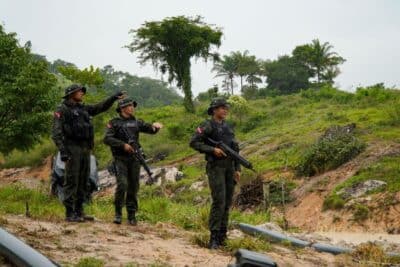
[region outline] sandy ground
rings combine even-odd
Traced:
[[[235,261],[232,255],[221,250],[213,251],[196,246],[190,241],[193,233],[186,232],[171,225],[167,224],[150,225],[146,223],[141,223],[135,227],[127,225],[116,225],[107,222],[67,223],[34,220],[23,216],[7,215],[2,220],[5,229],[17,236],[36,249],[51,259],[63,265],[74,264],[84,257],[93,257],[103,260],[107,266],[123,266],[130,263],[134,263],[140,266],[148,266],[154,264],[158,264],[162,266],[224,266]],[[277,262],[279,266],[336,266],[336,257],[326,253],[319,253],[309,249],[296,250],[289,247],[274,245],[271,251],[264,253]]]

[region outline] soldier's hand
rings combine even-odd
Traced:
[[[214,154],[215,156],[220,158],[221,157],[225,157],[227,156],[223,150],[217,147],[215,147],[214,150]]]
[[[163,127],[164,126],[160,123],[156,122],[152,124],[152,127],[158,130],[162,129]]]
[[[65,151],[60,151],[60,157],[61,161],[66,162],[69,160],[70,160],[70,158],[69,154]]]
[[[129,153],[134,153],[135,152],[132,146],[128,144],[125,143],[124,146],[124,150]]]
[[[241,172],[239,171],[235,171],[234,176],[234,178],[237,184],[238,183],[240,182]]]
[[[119,92],[115,93],[114,97],[116,97],[118,99],[122,99],[126,97],[127,93],[127,91],[117,91]]]

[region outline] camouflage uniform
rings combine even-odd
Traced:
[[[88,180],[90,169],[90,152],[94,145],[94,135],[93,126],[91,122],[91,117],[107,110],[121,94],[120,92],[95,105],[85,105],[68,99],[70,95],[79,90],[86,92],[86,88],[75,84],[68,87],[65,91],[65,100],[58,106],[54,116],[54,120],[52,134],[52,138],[60,152],[61,158],[65,163],[65,176],[63,188],[65,196],[63,203],[66,210],[66,219],[69,221],[81,221],[83,214],[83,207],[84,197],[87,190]]]
[[[105,144],[110,146],[113,155],[116,172],[117,186],[115,193],[115,199],[114,203],[115,207],[115,223],[120,224],[122,217],[122,209],[125,203],[128,216],[128,221],[135,226],[136,220],[135,214],[138,209],[138,204],[137,195],[139,188],[139,184],[140,164],[133,155],[124,150],[124,145],[128,142],[128,138],[125,134],[123,128],[127,131],[130,137],[134,139],[136,144],[139,144],[139,132],[154,134],[158,132],[158,129],[153,127],[152,125],[134,117],[126,118],[121,116],[111,120],[107,125],[104,141]],[[120,112],[120,108],[132,104],[136,107],[137,103],[125,98],[124,100],[119,101],[117,111]]]
[[[217,141],[222,141],[233,149],[238,152],[239,150],[238,144],[235,140],[234,133],[231,127],[223,120],[221,124],[212,119],[203,122],[197,129],[190,142],[190,146],[201,153],[204,153],[207,163],[206,168],[212,199],[212,203],[209,220],[209,228],[211,233],[210,244],[214,241],[218,241],[218,245],[222,245],[225,239],[228,225],[229,211],[232,201],[235,183],[234,176],[235,171],[240,171],[240,164],[236,161],[226,157],[217,158],[214,154],[214,145],[207,141],[207,137]],[[209,115],[212,115],[212,110],[217,107],[227,105],[225,101],[217,99],[213,101],[208,111]]]

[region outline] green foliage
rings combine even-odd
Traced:
[[[325,199],[323,203],[323,210],[333,209],[335,210],[339,210],[343,208],[345,204],[345,200],[344,200],[339,196],[335,194],[333,194],[325,198]]]
[[[230,108],[232,115],[239,119],[240,124],[242,122],[242,118],[248,113],[249,109],[249,105],[247,101],[242,97],[237,95],[233,95],[229,97],[230,98],[226,101],[230,104],[231,108]]]
[[[257,112],[257,113],[253,115],[248,117],[241,127],[242,132],[247,133],[258,127],[259,127],[264,124],[264,123],[268,118],[268,117],[265,113],[259,112]]]
[[[370,212],[368,207],[364,205],[360,204],[356,204],[352,207],[354,211],[353,215],[353,219],[358,222],[361,222],[366,220],[367,218],[368,220],[369,214]]]
[[[185,128],[181,127],[183,126],[179,124],[169,124],[167,128],[169,136],[170,139],[175,140],[180,140],[184,137],[186,133],[185,132]]]
[[[314,89],[310,89],[304,90],[301,91],[301,96],[305,98],[310,99],[314,101],[319,102],[323,100],[331,100],[341,104],[344,104],[351,103],[355,98],[354,94],[342,91],[339,90],[329,85],[325,85],[318,90]]]
[[[316,39],[310,44],[302,45],[295,48],[292,53],[295,60],[304,66],[308,68],[312,78],[316,76],[317,80],[317,84],[324,83],[333,84],[333,79],[340,74],[340,72],[338,65],[345,63],[345,59],[339,56],[336,52],[332,52],[333,46],[326,42],[321,45],[320,40]]]
[[[385,190],[391,193],[395,193],[400,191],[400,181],[398,178],[400,175],[400,165],[399,167],[400,156],[387,156],[382,158],[377,162],[371,164],[361,169],[358,173],[337,186],[333,191],[335,194],[343,189],[352,187],[358,184],[366,181],[372,179],[383,181],[387,183],[386,187],[381,187],[375,191],[367,192],[370,194],[376,193]]]
[[[305,151],[297,167],[297,174],[300,175],[312,176],[337,167],[353,158],[365,149],[365,144],[351,133],[343,132],[338,132],[330,138],[322,138]]]
[[[2,200],[2,205],[0,205],[0,213],[17,214],[25,214],[26,208],[26,203],[28,203],[31,215],[34,218],[57,219],[61,218],[64,214],[64,209],[57,200],[53,198],[48,195],[48,185],[43,183],[42,187],[38,190],[34,190],[28,189],[21,185],[17,183],[12,185],[4,186],[0,189],[0,197]]]
[[[211,101],[212,99],[220,96],[219,92],[218,92],[219,90],[217,85],[214,85],[214,86],[208,89],[207,92],[203,92],[199,93],[197,97],[195,98],[199,101],[203,102],[207,101]]]
[[[28,166],[34,167],[43,164],[44,160],[50,155],[55,154],[56,148],[54,144],[51,140],[45,139],[44,141],[40,141],[40,143],[33,146],[29,153],[25,151],[14,150],[5,156],[4,163],[0,164],[0,168],[16,168]]]
[[[165,82],[149,78],[141,77],[125,72],[115,70],[110,64],[101,69],[101,74],[104,79],[104,87],[107,92],[113,93],[117,91],[127,91],[127,94],[134,98],[138,103],[140,107],[153,107],[169,105],[176,103],[181,103],[182,97],[178,95],[174,88],[169,87]]]
[[[185,95],[184,102],[185,109],[190,112],[194,112],[194,107],[192,101],[190,63],[191,58],[200,58],[207,60],[208,58],[217,59],[217,54],[211,51],[213,46],[219,47],[221,43],[222,31],[204,23],[200,17],[193,18],[182,16],[166,18],[160,21],[145,22],[140,29],[130,31],[134,34],[133,42],[126,46],[132,52],[139,52],[139,58],[141,63],[151,62],[155,67],[159,68],[162,73],[168,73],[168,80],[171,82],[176,80],[178,88],[181,88]]]
[[[75,266],[76,267],[101,267],[105,266],[105,262],[103,260],[92,257],[83,257],[85,258],[81,258],[79,261]]]
[[[238,250],[239,249],[247,249],[247,250],[263,252],[271,251],[272,247],[270,243],[260,238],[255,237],[251,237],[245,236],[247,237],[233,239],[229,239],[226,246],[225,250],[229,251],[230,252],[234,252]]]
[[[55,88],[56,80],[54,76],[48,72],[48,67],[47,62],[30,53],[30,41],[23,46],[19,45],[16,34],[5,32],[2,25],[0,25],[0,133],[0,152],[8,153],[14,149],[28,150],[50,131],[48,131],[51,121],[51,114],[49,111],[54,108],[57,95]]]
[[[60,66],[58,67],[58,71],[64,76],[71,81],[75,83],[78,83],[86,86],[99,88],[102,87],[103,83],[104,83],[104,79],[102,76],[99,68],[95,68],[91,65],[89,68],[84,68],[86,69],[80,70],[74,66]]]
[[[304,89],[308,88],[309,84],[310,73],[308,68],[301,64],[295,59],[292,57],[286,55],[280,57],[276,60],[272,61],[266,61],[262,64],[267,77],[266,80],[268,89],[273,89],[277,90],[281,94],[291,94],[300,91],[300,89]]]

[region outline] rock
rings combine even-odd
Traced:
[[[346,199],[351,198],[357,198],[365,194],[370,191],[374,190],[386,185],[387,183],[383,181],[379,180],[367,180],[367,181],[353,185],[352,187],[345,188],[339,191],[337,194]]]
[[[183,178],[183,173],[179,171],[176,167],[157,167],[151,169],[153,176],[156,180],[156,185],[160,185],[167,182],[172,182],[174,183],[178,181]],[[98,172],[99,181],[98,179],[99,188],[102,189],[116,185],[116,179],[114,174],[110,174],[109,170],[103,170]],[[142,167],[139,178],[141,183],[145,183],[149,178],[146,171]]]
[[[158,167],[152,169],[153,175],[156,181],[154,184],[159,185],[169,182],[175,183],[183,178],[183,173],[180,171],[175,167]],[[146,172],[142,169],[140,174],[140,178],[141,182],[145,182],[149,178]]]
[[[115,176],[110,174],[108,170],[103,170],[98,172],[98,179],[99,177],[98,183],[100,190],[105,188],[110,187],[116,184],[116,180]]]
[[[197,191],[202,191],[200,190],[204,189],[204,182],[202,181],[197,181],[199,182],[195,182],[190,186],[190,190]]]

